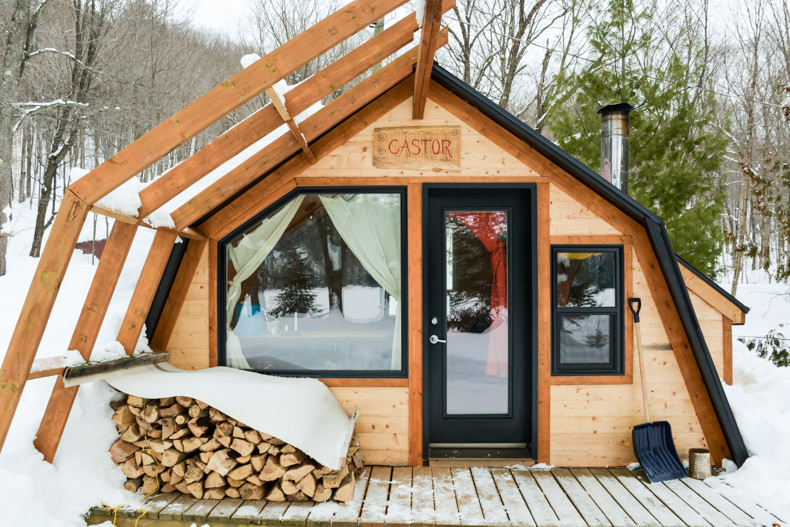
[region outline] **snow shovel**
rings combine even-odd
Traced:
[[[639,319],[639,312],[641,308],[641,298],[628,298],[628,304],[634,318],[634,326],[636,330],[644,408],[648,423],[634,426],[632,433],[632,441],[635,454],[650,483],[679,479],[686,477],[686,471],[680,460],[675,447],[669,422],[665,421],[650,422],[648,407],[647,384],[643,357]]]

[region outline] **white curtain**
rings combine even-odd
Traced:
[[[401,296],[401,220],[399,196],[390,194],[357,194],[350,198],[346,195],[320,195],[321,200],[333,224],[345,242],[366,270],[398,303],[392,349],[391,368],[398,371],[401,367],[401,313],[402,309]]]
[[[260,225],[252,231],[246,234],[235,247],[227,245],[227,253],[236,270],[235,276],[228,283],[226,299],[226,364],[231,367],[249,369],[250,367],[241,350],[241,343],[230,327],[236,305],[240,299],[242,282],[254,274],[275,246],[292,220],[304,199],[304,195],[299,195],[285,205],[274,215],[262,221]]]

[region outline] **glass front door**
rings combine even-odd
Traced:
[[[504,447],[525,448],[530,441],[531,347],[531,240],[529,224],[531,205],[529,190],[506,192],[494,189],[477,188],[473,189],[427,189],[426,294],[425,356],[427,365],[428,443],[432,448],[465,447]]]

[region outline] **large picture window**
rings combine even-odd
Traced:
[[[621,246],[553,246],[552,250],[553,346],[552,375],[622,375],[624,366],[623,293],[623,252]]]
[[[390,189],[384,192],[353,192],[344,188],[338,194],[326,191],[297,194],[274,210],[268,211],[221,242],[221,255],[226,287],[220,293],[225,318],[220,337],[220,359],[226,366],[269,372],[311,374],[323,376],[402,376],[405,371],[403,341],[404,272],[402,243],[403,209],[403,191]]]

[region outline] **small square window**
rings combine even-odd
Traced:
[[[552,248],[553,347],[552,375],[623,375],[623,315],[622,311],[623,283],[623,267],[622,246],[556,246]]]

